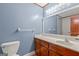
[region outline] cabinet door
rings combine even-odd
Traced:
[[[35,38],[35,51],[37,56],[38,56],[42,55],[40,53],[41,45],[41,41],[39,39]]]
[[[53,51],[49,50],[49,56],[60,56],[60,55]]]
[[[41,56],[40,49],[38,49],[34,52],[36,52],[36,56]]]
[[[63,56],[79,56],[79,52],[78,52],[65,48],[65,51],[62,50],[63,54]]]
[[[40,49],[41,47],[41,41],[40,40],[35,38],[35,47],[36,49]]]
[[[44,47],[41,47],[41,56],[48,56],[48,48]]]

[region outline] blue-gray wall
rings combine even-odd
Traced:
[[[5,4],[0,4],[0,44],[4,42],[13,41],[19,40],[20,41],[20,45],[19,52],[18,50],[19,55],[23,55],[30,52],[34,50],[34,46],[33,37],[34,36],[32,32],[28,32],[26,31],[22,32],[18,32],[16,31],[19,26],[21,29],[31,29],[35,30],[36,35],[37,33],[41,33],[42,31],[42,18],[43,12],[42,8],[37,6],[34,4],[27,4],[29,3],[23,4],[15,4],[17,3],[13,4],[9,4],[7,3]]]
[[[44,32],[46,33],[57,34],[57,16],[53,16],[49,17],[45,19],[44,20]]]

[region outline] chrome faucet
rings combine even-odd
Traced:
[[[65,37],[65,42],[69,42],[70,41],[66,38],[68,37]]]

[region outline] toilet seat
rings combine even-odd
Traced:
[[[18,51],[20,45],[20,41],[14,41],[10,42],[3,43],[2,42],[1,47],[4,55],[5,54],[8,56],[18,56],[20,55],[16,54]]]

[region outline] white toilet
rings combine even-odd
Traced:
[[[5,54],[8,56],[18,56],[20,55],[16,54],[18,50],[20,45],[20,41],[12,41],[14,42],[9,42],[3,43],[2,42],[1,47],[4,55]]]

